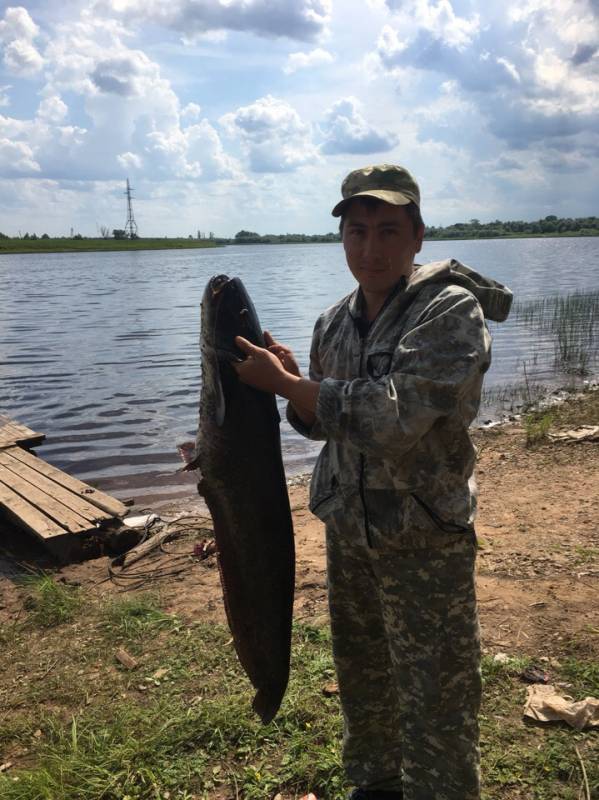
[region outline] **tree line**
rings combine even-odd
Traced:
[[[533,222],[519,220],[505,221],[496,220],[488,223],[482,223],[477,219],[472,219],[467,223],[456,223],[446,227],[436,226],[426,227],[425,239],[495,238],[513,236],[564,235],[595,236],[599,235],[599,218],[595,217],[571,218],[559,218],[554,215],[550,215]]]
[[[456,239],[540,236],[578,235],[599,236],[599,217],[571,218],[559,218],[553,214],[544,218],[533,222],[520,220],[504,221],[497,220],[483,224],[477,219],[473,219],[466,223],[458,223],[448,226],[425,226],[425,239]],[[255,244],[333,242],[340,242],[340,233],[334,232],[321,235],[291,234],[287,233],[280,235],[271,234],[261,235],[254,231],[241,230],[231,239],[215,239],[220,244]]]
[[[536,221],[513,220],[509,221],[497,220],[482,224],[477,218],[465,223],[461,222],[446,226],[427,226],[425,230],[425,239],[461,239],[542,236],[599,236],[599,218],[594,216],[577,218],[559,218],[552,214]],[[211,233],[209,239],[215,244],[271,244],[340,242],[340,234],[336,232],[312,235],[306,234],[268,234],[262,235],[253,231],[241,230],[232,238],[216,237]],[[49,237],[46,232],[39,237],[34,233],[12,238],[0,231],[0,240],[17,239],[31,240],[55,238],[85,239],[79,233],[71,237]],[[129,238],[124,230],[116,229],[111,232],[114,239]],[[104,239],[110,238],[109,230],[103,227],[101,233]]]

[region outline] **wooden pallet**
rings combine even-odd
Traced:
[[[93,532],[128,513],[126,506],[114,498],[68,475],[18,446],[0,448],[0,509],[4,510],[13,522],[20,527],[28,529],[46,544],[57,545],[66,537]]]
[[[37,433],[26,426],[11,419],[7,415],[0,414],[0,450],[7,447],[18,445],[29,448],[36,446],[42,443],[45,438],[45,434],[41,433]]]

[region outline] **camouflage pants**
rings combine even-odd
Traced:
[[[438,534],[431,547],[407,549],[387,540],[374,542],[371,547],[365,538],[363,518],[347,509],[327,520],[327,545],[329,596],[334,654],[344,721],[344,763],[348,778],[358,786],[394,791],[403,788],[405,800],[479,800],[479,779],[478,716],[481,694],[479,630],[474,585],[475,534]]]

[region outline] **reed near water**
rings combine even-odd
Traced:
[[[552,336],[554,345],[554,367],[557,371],[572,375],[588,375],[599,362],[599,290],[577,291],[568,294],[551,296],[514,303],[511,317],[515,322],[519,321],[543,334]]]

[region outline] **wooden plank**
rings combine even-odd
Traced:
[[[127,507],[120,501],[94,488],[50,465],[42,459],[31,454],[19,448],[15,448],[10,451],[13,457],[78,495],[84,498],[90,503],[114,516],[123,517],[127,512]]]
[[[14,433],[21,437],[27,438],[33,436],[39,436],[44,434],[38,434],[27,426],[12,419],[4,415],[0,417],[0,434],[4,431]]]
[[[0,464],[54,498],[92,524],[112,519],[112,515],[95,506],[82,497],[74,493],[13,457],[13,451],[18,448],[12,448],[0,452]]]
[[[45,438],[45,434],[38,433],[34,431],[26,426],[11,419],[6,415],[0,415],[0,449],[18,444],[29,446],[34,446],[40,444]]]
[[[23,431],[19,428],[18,424],[13,421],[8,419],[2,421],[2,424],[0,428],[0,435],[13,438],[17,435],[22,435]]]
[[[42,539],[46,540],[65,535],[66,531],[54,521],[50,519],[16,493],[0,482],[0,504],[20,527],[25,527]]]
[[[3,465],[0,465],[0,482],[7,488],[18,494],[32,506],[34,506],[47,517],[52,519],[63,528],[72,533],[79,533],[91,530],[89,521],[72,511],[61,503],[26,480],[18,476]]]

